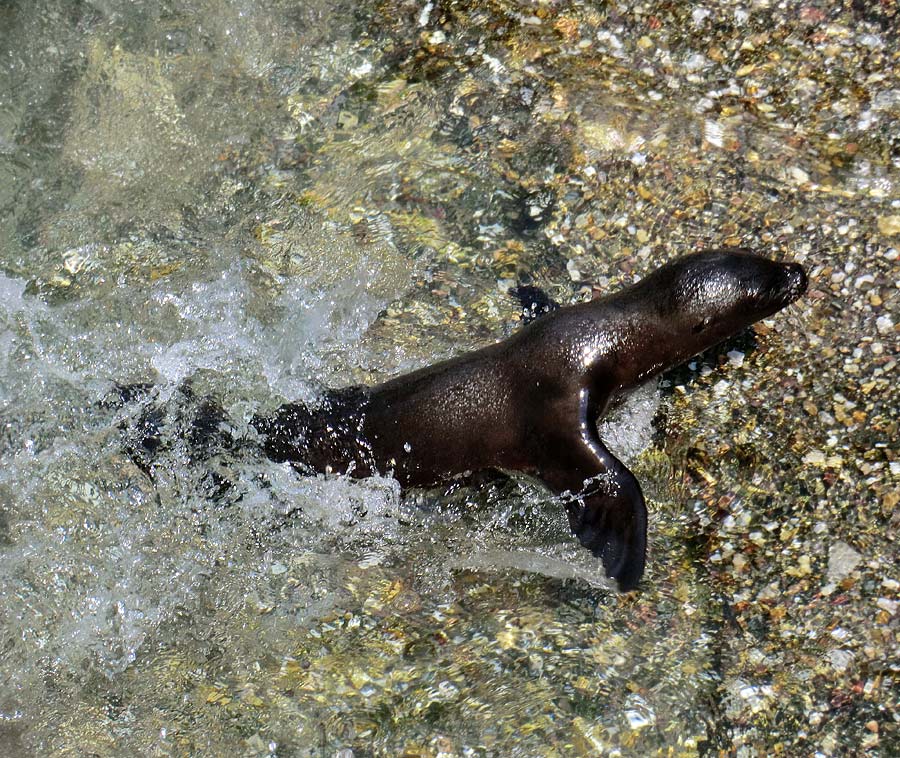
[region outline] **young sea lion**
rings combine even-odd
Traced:
[[[609,451],[598,435],[597,422],[611,403],[641,383],[785,307],[804,293],[808,281],[801,265],[772,261],[741,250],[716,250],[686,256],[661,267],[631,287],[591,302],[559,308],[547,299],[530,311],[535,320],[506,340],[370,387],[352,387],[327,393],[316,409],[295,403],[283,405],[270,416],[256,416],[251,423],[262,436],[265,453],[274,461],[290,461],[307,471],[345,473],[358,477],[388,473],[405,486],[430,486],[464,473],[490,468],[528,473],[542,479],[555,494],[569,494],[566,507],[572,528],[582,544],[602,559],[607,574],[625,591],[634,587],[644,573],[647,513],[641,489],[633,474]]]

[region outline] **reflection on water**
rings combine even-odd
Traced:
[[[105,2],[0,3],[0,599],[0,741],[7,754],[168,754],[486,756],[889,754],[896,744],[897,565],[885,526],[896,520],[896,389],[887,379],[896,368],[898,97],[890,8],[599,6],[536,2],[441,3],[202,0],[143,4]],[[641,594],[611,593],[596,561],[571,541],[561,506],[533,481],[497,479],[443,492],[401,493],[392,479],[303,478],[242,448],[200,466],[175,434],[152,481],[123,454],[119,427],[132,411],[103,404],[114,382],[150,381],[164,400],[184,384],[219,396],[236,426],[286,398],[313,399],[324,387],[378,380],[510,333],[516,312],[504,291],[517,280],[537,284],[567,303],[625,284],[672,255],[709,245],[744,245],[806,262],[814,281],[806,302],[681,372],[638,394],[601,431],[639,473],[653,510],[650,569]]]

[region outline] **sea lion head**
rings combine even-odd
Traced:
[[[800,297],[807,288],[807,275],[800,264],[774,261],[745,250],[726,249],[703,252],[678,259],[658,270],[654,290],[662,295],[658,300],[660,318],[664,318],[680,337],[693,343],[696,350],[701,350],[780,310]]]

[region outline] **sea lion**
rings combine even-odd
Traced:
[[[524,472],[542,479],[555,494],[565,495],[570,525],[582,544],[592,550],[623,591],[636,587],[645,567],[647,513],[641,489],[633,474],[610,452],[599,437],[597,422],[611,404],[641,383],[785,307],[805,291],[808,279],[800,264],[775,262],[743,250],[723,249],[694,254],[666,264],[630,287],[593,301],[561,308],[530,291],[525,295],[538,304],[529,311],[534,320],[505,340],[370,387],[359,386],[328,392],[316,409],[292,402],[251,420],[270,459],[291,462],[305,471],[345,473],[359,478],[377,473],[393,475],[403,486],[433,486],[462,474],[487,469]]]

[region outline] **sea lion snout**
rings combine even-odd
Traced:
[[[766,310],[773,312],[779,310],[796,301],[805,293],[808,286],[808,277],[802,265],[794,262],[777,263],[778,268],[771,277],[769,284],[762,288],[760,292],[760,304],[766,306]]]
[[[806,292],[808,285],[808,277],[804,268],[799,263],[785,263],[787,284],[786,289],[787,302],[793,302]]]

